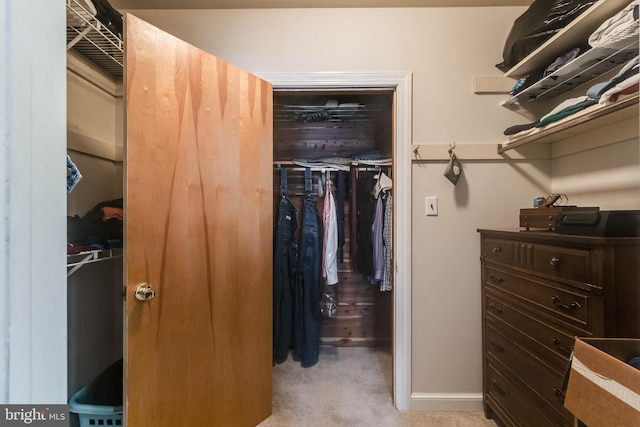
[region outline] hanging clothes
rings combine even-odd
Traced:
[[[357,240],[357,174],[358,170],[355,166],[351,166],[350,173],[350,190],[349,213],[350,248],[349,246],[350,255],[353,265],[357,266],[357,255],[358,251]]]
[[[384,275],[384,254],[383,231],[383,209],[382,194],[379,194],[376,201],[375,213],[371,229],[373,250],[373,262],[374,272],[372,282],[373,283],[381,282]]]
[[[375,182],[373,194],[376,199],[376,208],[372,228],[373,258],[374,272],[373,283],[382,283],[385,274],[384,243],[384,239],[383,235],[384,223],[383,194],[390,189],[392,185],[392,180],[386,175],[381,170],[378,174],[374,175]]]
[[[344,263],[344,252],[343,248],[345,241],[345,219],[344,214],[345,192],[345,172],[341,170],[338,173],[336,203],[336,219],[337,223],[338,245],[337,259],[339,263]]]
[[[303,202],[302,223],[299,248],[299,291],[294,302],[294,317],[300,316],[301,322],[294,322],[294,360],[299,361],[302,367],[311,367],[317,363],[319,354],[319,340],[322,317],[319,308],[322,292],[321,282],[322,258],[321,254],[323,230],[322,223],[314,202],[310,195],[311,189],[311,172],[308,168],[305,172],[305,189],[307,196]]]
[[[281,190],[282,196],[279,205],[275,236],[273,276],[273,364],[280,364],[287,360],[289,351],[293,344],[293,325],[302,320],[294,317],[294,302],[295,294],[298,290],[298,248],[294,238],[298,226],[297,221],[297,210],[293,204],[287,196],[287,172],[284,168],[281,172]]]
[[[376,202],[373,196],[373,192],[376,181],[373,177],[376,173],[367,171],[360,171],[358,175],[356,186],[356,198],[357,232],[356,231],[357,245],[357,252],[356,259],[358,272],[370,279],[374,276],[373,258],[372,226],[375,214]]]
[[[323,215],[323,226],[324,230],[323,247],[323,275],[327,285],[335,285],[338,281],[337,265],[338,235],[336,209],[333,193],[331,186],[331,181],[327,180],[324,200]]]
[[[378,197],[382,191],[390,190],[392,187],[392,181],[384,172],[380,172],[380,173],[374,176],[376,183],[374,189],[374,197]]]
[[[383,232],[384,252],[384,273],[382,282],[380,288],[381,291],[391,291],[392,287],[392,240],[392,227],[393,211],[392,194],[390,190],[385,193],[384,216]]]

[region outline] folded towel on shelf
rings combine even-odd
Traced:
[[[587,96],[588,96],[599,101],[603,93],[604,93],[618,84],[631,77],[638,74],[640,63],[640,55],[629,61],[619,70],[617,74],[610,79],[604,82],[598,83],[590,87],[587,91]]]
[[[638,20],[638,8],[640,4],[640,0],[634,0],[626,7],[605,21],[589,36],[588,41],[589,45],[593,47],[603,43],[628,27]]]
[[[617,84],[603,93],[602,94],[598,102],[601,104],[609,104],[618,101],[620,95],[630,95],[638,92],[638,88],[640,81],[640,74],[636,74]]]
[[[581,96],[568,99],[562,102],[555,107],[548,113],[535,122],[511,126],[504,131],[504,134],[511,138],[520,137],[532,133],[533,129],[541,128],[549,124],[557,121],[597,103],[598,101],[587,96]]]
[[[572,98],[564,101],[543,117],[536,123],[536,127],[540,128],[552,123],[556,122],[564,118],[583,110],[588,107],[597,104],[597,100],[584,96],[582,97]]]

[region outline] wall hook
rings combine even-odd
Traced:
[[[445,171],[444,175],[452,184],[456,185],[460,176],[462,172],[462,166],[460,162],[457,158],[454,152],[455,148],[455,141],[453,145],[449,144],[450,147],[448,151],[450,158],[450,160]]]

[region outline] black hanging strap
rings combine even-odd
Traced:
[[[307,167],[305,170],[305,193],[310,194],[312,190],[312,177],[311,168]]]
[[[280,187],[281,195],[286,198],[288,189],[287,186],[287,168],[281,168]]]

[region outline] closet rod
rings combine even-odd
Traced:
[[[348,170],[341,169],[333,167],[308,167],[313,172],[334,172],[338,171],[349,172]],[[357,169],[361,171],[371,171],[378,172],[383,168],[387,168],[390,166],[378,166],[374,167],[370,166],[364,167],[360,166],[356,166]],[[276,168],[281,169],[285,168],[291,171],[298,171],[303,172],[308,168],[303,166],[297,167],[285,166],[277,165]]]

